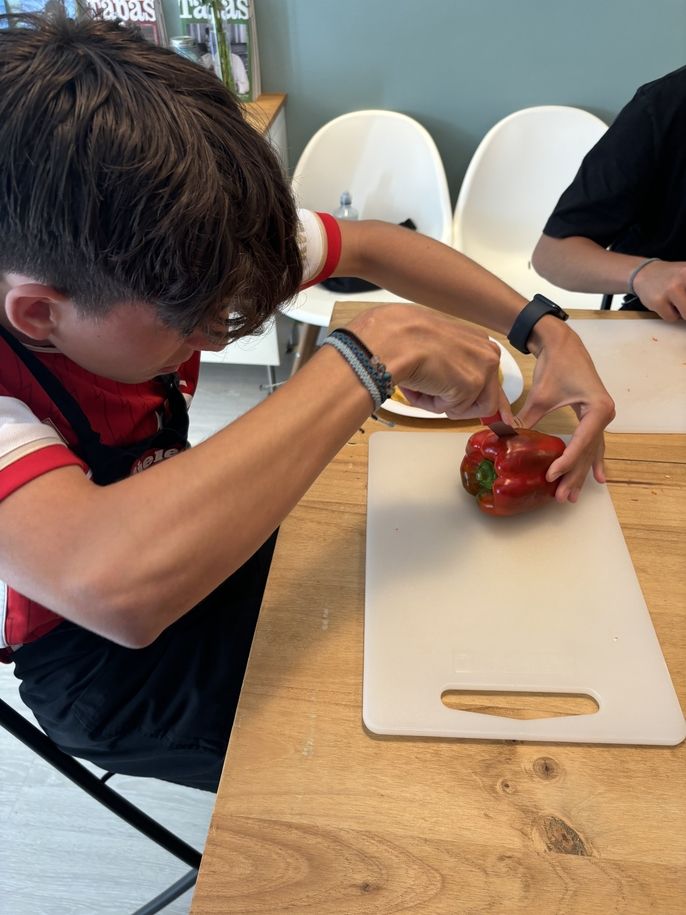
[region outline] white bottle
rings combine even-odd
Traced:
[[[352,206],[350,191],[344,191],[340,197],[340,207],[334,211],[333,215],[338,219],[357,220],[359,216],[358,210]]]

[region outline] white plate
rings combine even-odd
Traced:
[[[503,376],[502,386],[509,403],[514,403],[521,395],[524,385],[523,376],[513,356],[498,341],[494,340],[501,350],[500,368]],[[389,398],[382,405],[382,409],[388,412],[410,417],[429,419],[448,419],[445,413],[435,413],[422,408],[400,402]]]

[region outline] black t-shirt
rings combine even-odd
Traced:
[[[584,159],[574,181],[563,194],[544,228],[544,234],[557,238],[580,236],[589,238],[601,245],[623,253],[661,258],[665,260],[686,260],[686,66],[641,87],[602,137]]]

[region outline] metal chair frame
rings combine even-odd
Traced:
[[[138,808],[106,784],[114,773],[106,772],[100,778],[71,756],[65,753],[45,734],[4,701],[0,699],[0,725],[22,743],[88,794],[135,829],[192,868],[188,873],[136,911],[132,915],[153,915],[163,909],[195,884],[202,857],[201,853]]]

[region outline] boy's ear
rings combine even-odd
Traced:
[[[12,327],[20,333],[36,341],[45,341],[53,334],[57,327],[61,305],[66,298],[49,285],[33,282],[14,284],[5,292],[5,312]]]

